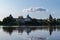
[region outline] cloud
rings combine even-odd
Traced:
[[[42,8],[38,7],[40,8],[34,7],[36,8],[27,8],[22,11],[25,12],[39,12],[46,11],[46,9]]]

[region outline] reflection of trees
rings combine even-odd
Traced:
[[[60,27],[59,27],[48,25],[49,26],[44,26],[36,27],[38,26],[34,27],[3,27],[3,31],[4,31],[10,34],[11,36],[12,32],[17,31],[19,32],[17,33],[23,33],[24,30],[29,36],[29,34],[31,31],[39,29],[40,30],[49,30],[49,34],[51,35],[53,31],[56,31],[56,29],[60,30]]]
[[[28,35],[32,30],[35,30],[35,28],[31,28],[23,27],[3,27],[3,31],[4,31],[10,34],[11,36],[12,32],[14,32],[16,29],[18,32],[19,33],[23,33],[24,29]]]
[[[3,27],[3,31],[10,33],[8,34],[12,34],[12,31],[13,33],[16,29],[19,33],[22,33],[24,29],[19,27]]]
[[[13,30],[17,29],[14,27],[3,27],[3,29],[4,31],[10,33],[8,34],[12,34]]]
[[[39,29],[35,27],[3,27],[3,31],[4,31],[10,34],[11,36],[12,32],[17,31],[19,32],[17,33],[23,33],[24,30],[29,36],[29,33],[33,30]]]
[[[58,26],[57,25],[53,25],[53,26],[49,24],[48,26],[49,34],[51,35],[54,30],[55,32],[57,28],[58,30]],[[60,30],[60,27],[59,28]]]

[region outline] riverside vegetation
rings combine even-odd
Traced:
[[[3,21],[0,21],[0,25],[9,25],[7,26],[12,25],[27,25],[31,26],[29,25],[33,26],[46,25],[50,24],[53,25],[60,25],[60,18],[56,18],[58,19],[52,17],[50,13],[49,18],[45,19],[40,19],[32,18],[28,15],[27,14],[27,18],[23,18],[23,16],[19,16],[18,18],[14,18],[11,14],[7,17],[3,18]]]

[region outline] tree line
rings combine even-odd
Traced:
[[[12,15],[8,15],[10,16],[4,18],[3,21],[0,21],[0,25],[9,25],[7,26],[12,25],[30,25],[34,26],[45,25],[51,24],[52,25],[60,25],[60,19],[52,18],[51,14],[50,16],[49,14],[49,19],[38,19],[32,18],[31,21],[27,22],[29,21],[25,21],[25,23],[17,22],[15,18],[14,19]],[[23,17],[23,19],[24,19],[24,18]]]

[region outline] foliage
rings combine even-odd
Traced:
[[[16,25],[16,21],[12,16],[11,14],[10,16],[3,19],[3,25]]]

